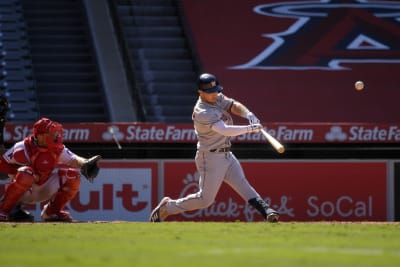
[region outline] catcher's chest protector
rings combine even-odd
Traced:
[[[14,157],[19,163],[24,164],[30,165],[33,170],[35,174],[39,176],[39,180],[36,184],[42,184],[47,181],[50,175],[57,165],[58,161],[61,151],[57,152],[52,152],[46,149],[39,148],[34,144],[30,138],[25,138],[24,143],[26,152],[22,150],[18,150],[14,152]],[[27,154],[29,158],[26,157]]]

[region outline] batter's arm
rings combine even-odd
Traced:
[[[213,124],[211,128],[218,133],[225,136],[236,136],[251,132],[259,132],[262,127],[260,124],[248,125],[227,125],[221,120]]]
[[[230,109],[231,113],[240,117],[248,119],[251,125],[260,123],[260,120],[243,104],[242,103],[235,100],[232,105]]]
[[[239,116],[243,118],[247,118],[249,113],[250,113],[249,109],[243,104],[242,103],[235,100],[232,104],[232,105],[230,109],[231,113],[235,115]]]

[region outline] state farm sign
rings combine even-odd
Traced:
[[[192,124],[170,124],[148,123],[65,123],[63,133],[64,141],[68,143],[113,143],[117,138],[120,143],[192,143],[198,142]],[[400,139],[400,125],[394,124],[350,123],[263,123],[265,130],[275,137],[283,143],[397,143]],[[4,133],[4,138],[7,143],[13,143],[22,139],[30,134],[32,125],[27,124],[7,123]],[[243,135],[231,138],[234,142],[247,143],[263,143],[267,141],[261,133],[249,133]],[[113,129],[114,137],[110,131],[111,127]]]
[[[387,221],[386,206],[386,181],[387,177],[386,168],[386,162],[332,161],[305,162],[246,162],[242,164],[249,181],[258,192],[272,207],[280,212],[282,221],[320,221],[327,220],[350,221]],[[170,220],[190,220],[201,221],[205,220],[230,221],[259,221],[263,218],[242,199],[227,185],[223,184],[214,204],[207,208],[188,212],[178,215],[172,216]],[[199,176],[193,162],[166,162],[164,166],[165,174],[164,189],[165,195],[175,198],[183,197],[198,190],[198,185]]]

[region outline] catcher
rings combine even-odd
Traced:
[[[33,133],[23,140],[16,143],[9,149],[4,154],[0,160],[0,172],[9,173],[11,181],[6,185],[4,195],[0,202],[0,221],[34,221],[33,216],[29,213],[21,208],[21,205],[28,204],[34,204],[40,202],[47,201],[43,208],[41,215],[43,221],[53,221],[70,222],[74,220],[67,211],[63,210],[67,203],[73,199],[79,190],[81,173],[91,182],[98,175],[99,169],[97,162],[102,158],[98,155],[88,159],[78,156],[65,147],[62,140],[63,132],[62,125],[47,118],[42,118],[33,124]]]

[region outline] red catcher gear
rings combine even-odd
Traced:
[[[40,185],[46,182],[54,169],[58,163],[58,159],[62,151],[63,150],[52,150],[38,147],[35,140],[33,136],[30,136],[26,138],[25,137],[24,142],[25,150],[14,150],[13,157],[21,164],[28,164],[32,167],[34,174],[39,175],[39,180],[35,182]]]
[[[61,124],[57,122],[51,120],[47,118],[43,117],[34,124],[33,129],[33,135],[36,136],[39,134],[48,134],[48,136],[46,140],[46,144],[48,148],[52,150],[55,149],[62,149],[63,147],[63,128]]]
[[[15,175],[19,166],[14,165],[7,162],[2,158],[0,158],[0,172],[4,173],[9,174]]]
[[[42,218],[45,220],[51,220],[52,217],[54,221],[58,217],[64,217],[67,213],[62,211],[67,203],[73,199],[78,192],[80,187],[80,173],[76,169],[68,168],[63,168],[58,170],[58,174],[60,178],[60,182],[63,177],[67,178],[66,179],[66,183],[62,184],[58,192],[54,195],[50,201],[46,206],[42,213]]]
[[[43,221],[50,222],[72,222],[73,220],[72,216],[66,211],[61,211],[57,213],[48,214],[47,211],[49,204],[46,204],[43,209],[41,215]]]
[[[25,192],[29,190],[34,182],[34,177],[32,168],[27,166],[19,168],[14,180],[14,181],[7,186],[5,192],[4,198],[0,205],[0,210],[8,214],[11,210],[17,203]]]

